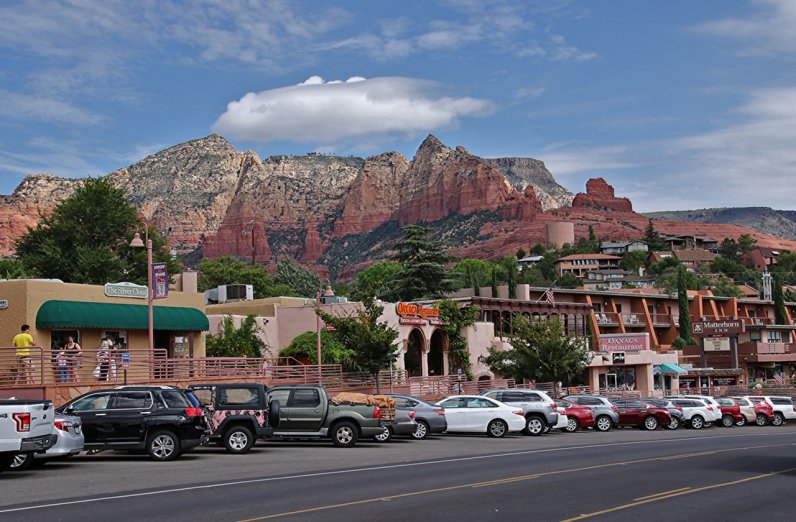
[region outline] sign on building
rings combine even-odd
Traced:
[[[160,299],[168,297],[168,283],[169,279],[167,265],[166,263],[153,263],[152,266],[153,299]]]
[[[625,352],[612,352],[612,364],[625,364],[626,360],[625,356]]]
[[[398,302],[396,305],[396,311],[399,316],[399,324],[421,325],[425,325],[427,320],[431,324],[437,325],[442,324],[439,318],[440,313],[439,309],[431,306],[418,303],[410,303]]]
[[[648,332],[641,334],[608,334],[599,336],[599,351],[604,352],[628,352],[626,351],[636,352],[650,349],[650,341]]]
[[[736,335],[744,332],[744,322],[737,319],[732,319],[728,320],[704,321],[699,321],[692,323],[692,332],[694,336],[702,337],[724,335]]]
[[[717,352],[724,351],[730,351],[730,337],[710,337],[704,339],[704,348],[706,352],[709,351]]]
[[[118,283],[106,283],[104,286],[104,294],[109,297],[133,298],[146,299],[148,295],[148,290],[146,286],[140,285],[128,282],[122,282]]]

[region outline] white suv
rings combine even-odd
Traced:
[[[679,398],[700,400],[705,403],[707,407],[709,417],[704,418],[706,422],[711,424],[720,421],[722,417],[720,406],[716,400],[711,396],[693,394],[695,395],[680,395],[670,396],[666,398],[672,399]]]
[[[777,426],[781,425],[787,420],[792,420],[796,419],[796,412],[792,398],[785,396],[746,396],[745,398],[752,402],[757,402],[764,401],[770,405],[774,412],[774,419],[771,420],[772,425]]]
[[[675,405],[682,409],[685,424],[696,430],[711,426],[711,421],[707,420],[713,417],[713,413],[709,410],[709,406],[701,400],[694,398],[673,397],[668,399]]]

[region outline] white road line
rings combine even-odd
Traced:
[[[505,453],[452,458],[421,462],[396,464],[309,473],[279,477],[272,477],[223,482],[153,491],[98,497],[13,508],[0,510],[0,514],[19,512],[99,502],[143,497],[242,485],[328,476],[372,471],[427,466],[457,462],[461,462],[533,454],[572,451],[583,449],[600,448],[628,445],[635,445],[656,444],[696,440],[735,438],[747,437],[751,434],[704,436],[641,441],[633,441],[554,448],[527,450]],[[760,437],[793,435],[793,433],[762,433],[753,435]]]

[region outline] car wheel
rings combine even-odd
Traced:
[[[772,418],[771,424],[775,426],[780,426],[784,424],[784,416],[779,412],[775,412],[773,420]]]
[[[9,469],[13,471],[23,471],[28,469],[33,466],[34,457],[34,453],[19,453],[14,456],[11,464]]]
[[[644,419],[643,424],[644,429],[651,431],[653,431],[657,429],[659,424],[657,418],[653,416],[649,416]]]
[[[757,415],[755,424],[758,426],[764,426],[769,423],[768,422],[768,418],[764,413],[763,415],[762,413]]]
[[[564,431],[571,433],[578,431],[580,427],[579,420],[573,417],[569,417],[571,418],[568,418],[568,422],[566,427]]]
[[[741,427],[746,425],[747,424],[747,420],[745,416],[744,415],[741,419],[735,422],[735,425]]]
[[[7,454],[3,455],[0,455],[0,472],[7,470],[10,467],[14,460],[15,456],[14,454]]]
[[[417,422],[416,430],[412,433],[412,437],[417,440],[423,440],[428,436],[429,432],[429,427],[426,422],[421,420]]]
[[[154,432],[149,438],[147,446],[147,452],[152,460],[161,461],[168,461],[173,460],[179,456],[180,452],[180,444],[176,435],[173,432],[166,430]]]
[[[495,419],[490,422],[487,428],[487,436],[497,438],[501,438],[508,432],[508,427],[505,421],[499,419]]]
[[[725,427],[732,427],[735,423],[735,422],[732,416],[728,414],[725,414],[722,418],[722,426]]]
[[[392,431],[389,427],[385,427],[383,432],[381,434],[374,436],[374,440],[375,440],[379,442],[387,442],[391,440],[392,436]]]
[[[690,423],[691,427],[694,429],[699,430],[705,427],[705,423],[703,417],[699,416],[700,415],[696,415],[691,418]]]
[[[612,423],[611,419],[607,416],[599,416],[595,422],[595,427],[598,431],[605,432],[610,431],[612,427]]]
[[[233,426],[225,431],[224,440],[224,445],[227,451],[227,452],[235,454],[244,454],[249,452],[253,446],[255,441],[252,433],[250,429],[244,426]]]
[[[545,421],[541,417],[535,416],[529,416],[526,420],[526,427],[525,432],[530,435],[534,436],[538,436],[544,433],[547,426]]]
[[[680,421],[678,417],[676,417],[672,416],[670,422],[666,427],[666,429],[671,430],[676,430],[680,428]]]
[[[356,425],[349,421],[341,421],[334,425],[331,431],[332,439],[333,444],[338,447],[353,447],[357,442],[359,435],[358,429]]]

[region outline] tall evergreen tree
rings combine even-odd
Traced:
[[[688,297],[688,275],[685,266],[681,265],[678,268],[677,286],[679,314],[679,339],[682,340],[676,344],[697,344],[697,341],[692,337],[691,330],[691,321]]]
[[[648,246],[648,251],[659,251],[663,250],[667,248],[667,244],[663,241],[659,233],[655,229],[651,217],[648,221],[643,240]]]
[[[491,275],[491,288],[492,298],[498,298],[498,280],[497,267],[493,265]]]
[[[453,259],[447,253],[443,242],[429,239],[432,229],[417,225],[403,226],[404,238],[396,245],[397,253],[392,259],[401,265],[402,269],[395,290],[398,298],[405,301],[439,298],[455,290],[457,285],[446,265]]]
[[[789,324],[787,320],[787,317],[785,305],[785,297],[783,289],[783,280],[780,273],[775,273],[773,276],[772,286],[773,284],[772,295],[775,311],[776,324],[783,325]]]

